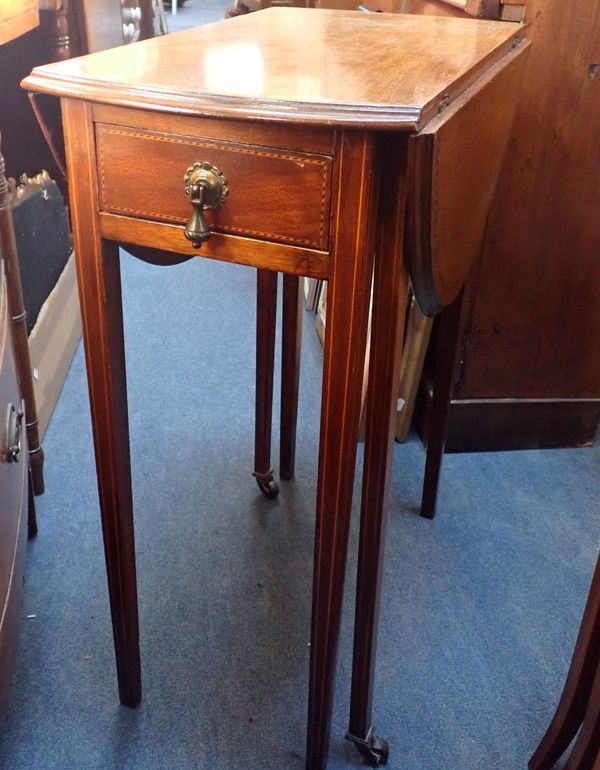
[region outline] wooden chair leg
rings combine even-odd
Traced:
[[[529,770],[549,770],[565,752],[582,724],[590,698],[594,677],[598,678],[598,670],[600,666],[600,557],[597,562],[582,621],[564,688],[554,716],[543,738],[528,764]],[[596,680],[595,687],[600,686]]]
[[[21,279],[12,215],[8,200],[8,185],[6,180],[4,159],[0,150],[0,241],[4,244],[3,253],[7,282],[7,295],[13,333],[17,374],[21,396],[25,404],[26,430],[29,449],[29,463],[34,494],[39,495],[44,492],[43,461],[44,455],[39,439],[38,422],[26,326],[26,315],[23,298]]]
[[[404,195],[397,192],[404,189],[405,157],[392,151],[383,166],[389,176],[382,190],[382,221],[375,265],[368,392],[356,602],[350,719],[347,737],[371,763],[382,764],[387,761],[389,748],[386,741],[375,735],[372,718],[372,699],[386,522],[395,430],[395,421],[408,293],[408,279],[403,261],[403,233],[399,223],[403,222]],[[389,350],[398,350],[398,355],[390,357]],[[390,201],[394,202],[394,208],[388,209]]]
[[[597,669],[585,715],[580,730],[564,770],[593,770],[600,759],[600,664]]]
[[[278,273],[272,271],[257,269],[256,381],[255,442],[254,475],[260,490],[267,498],[272,499],[279,494],[278,484],[274,481],[271,463],[272,414],[274,361],[276,324],[277,287]]]
[[[439,336],[434,375],[433,396],[430,415],[421,509],[421,517],[434,519],[437,501],[437,495],[445,444],[447,425],[458,339],[459,324],[461,314],[463,293],[462,290],[453,303],[439,315]]]
[[[300,365],[302,333],[303,300],[300,277],[286,274],[283,278],[282,347],[281,408],[280,433],[280,477],[286,481],[294,477]]]

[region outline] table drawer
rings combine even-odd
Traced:
[[[221,208],[206,211],[207,222],[214,231],[327,250],[329,237],[332,159],[328,156],[276,149],[247,144],[218,141],[213,138],[195,137],[96,123],[100,211],[161,222],[185,224],[193,211],[184,189],[183,177],[187,167],[198,161],[208,161],[221,169],[228,181],[229,197]]]

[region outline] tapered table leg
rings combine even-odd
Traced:
[[[272,415],[274,359],[276,324],[277,286],[278,273],[260,269],[257,272],[256,382],[255,441],[254,475],[260,489],[267,498],[275,498],[280,490],[273,478],[271,463]]]
[[[95,165],[93,128],[91,118],[91,106],[83,102],[67,102],[62,106],[65,129],[71,137],[68,149],[69,186],[84,341],[105,553],[120,699],[123,704],[134,707],[141,699],[141,685],[137,597],[126,384],[118,245],[102,240],[99,230],[96,182],[93,173]]]
[[[399,147],[389,147],[382,165],[386,172],[382,187],[382,203],[375,265],[371,333],[371,351],[367,409],[357,587],[350,722],[347,736],[372,763],[383,764],[387,759],[388,747],[386,742],[374,734],[372,720],[372,697],[387,507],[395,427],[395,418],[401,359],[401,350],[408,295],[408,280],[402,254],[405,193],[406,157]],[[399,351],[399,355],[390,355],[390,351]]]
[[[462,306],[463,290],[449,307],[442,311],[439,318],[439,335],[434,374],[433,393],[429,423],[429,432],[427,444],[426,461],[422,497],[421,514],[424,518],[433,519],[435,514],[438,489],[444,451],[455,361],[458,342],[458,333]]]
[[[567,749],[583,722],[590,699],[594,677],[598,678],[600,667],[600,557],[597,562],[580,629],[563,691],[554,716],[543,738],[528,764],[529,770],[549,770]],[[600,697],[600,683],[596,682],[597,697]]]
[[[294,477],[300,366],[303,304],[302,300],[301,281],[298,276],[286,274],[283,278],[282,338],[281,414],[280,425],[280,477],[286,481]]]
[[[365,134],[342,133],[334,183],[342,192],[337,228],[332,237],[331,273],[329,280],[325,343],[316,521],[308,720],[306,770],[324,770],[327,761],[332,707],[332,699],[338,643],[360,413],[361,377],[364,362],[373,253],[372,229],[376,219],[375,198],[372,182],[365,172],[373,161],[372,139]]]

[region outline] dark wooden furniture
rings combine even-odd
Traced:
[[[459,167],[458,146],[465,136],[458,139],[454,154],[448,153],[446,173],[439,173],[443,188],[432,190],[433,142],[427,143],[425,131],[422,136],[424,151],[413,156],[413,162],[423,166],[412,170],[416,203],[409,198],[410,212],[416,214],[406,245],[406,255],[409,260],[418,304],[425,315],[434,315],[446,307],[440,318],[427,438],[427,453],[420,515],[430,519],[434,517],[444,448],[462,308],[462,287],[470,267],[481,248],[486,224],[505,147],[505,141],[515,109],[515,93],[508,90],[501,95],[505,115],[510,122],[496,120],[496,124],[488,129],[485,138],[491,137],[495,152],[491,152],[487,143],[480,154],[480,167],[472,166],[470,179],[452,172]],[[257,397],[255,474],[261,490],[269,497],[275,497],[278,490],[270,464],[271,432],[271,411],[263,408],[272,396],[275,325],[275,296],[268,297],[268,285],[276,295],[277,284],[259,276],[257,331]],[[297,411],[298,351],[300,344],[300,327],[295,326],[290,339],[282,333],[282,398],[280,442],[284,452],[288,452],[289,436],[294,436]],[[417,14],[434,12],[438,15],[463,16],[487,15],[496,18],[500,16],[500,3],[445,2],[425,3],[419,0],[394,5],[394,9]],[[456,273],[433,286],[433,260],[449,261],[451,251]],[[298,294],[283,296],[283,318],[295,315]],[[296,383],[295,397],[289,396],[285,386],[288,380]],[[271,312],[260,312],[261,305],[271,308]],[[293,463],[287,470],[289,479],[293,474]],[[466,225],[462,213],[469,211]],[[444,200],[453,204],[444,206]]]
[[[598,770],[600,766],[600,557],[597,562],[581,625],[564,688],[554,716],[546,733],[528,764],[529,770],[550,770],[565,752],[577,735],[564,770]]]
[[[524,11],[532,44],[509,146],[489,217],[484,242],[466,286],[453,379],[447,442],[447,451],[471,451],[587,445],[594,440],[600,414],[600,304],[595,300],[600,294],[600,220],[597,215],[600,192],[596,170],[600,164],[600,148],[595,140],[598,86],[598,49],[600,45],[600,12],[596,0],[581,0],[574,15],[562,0],[527,0]],[[420,427],[423,435],[428,436],[429,376],[422,394]]]
[[[8,186],[4,170],[4,160],[0,150],[0,251],[3,256],[7,282],[7,296],[20,392],[26,408],[25,427],[28,439],[28,459],[34,493],[40,496],[44,491],[43,465],[44,455],[39,439],[37,413],[33,387],[33,380],[29,353],[26,315],[23,300],[20,271],[8,194]],[[32,509],[30,523],[30,535],[35,534],[37,528],[34,514]]]
[[[17,258],[11,251],[12,235],[7,183],[4,174],[3,158],[0,153],[0,719],[1,723],[13,665],[22,595],[28,508],[28,457],[27,431],[23,422],[29,420],[19,383],[17,351],[14,341],[14,325],[11,319],[13,310],[9,303],[9,288],[5,270],[9,257],[11,262]],[[36,524],[31,506],[30,529]]]
[[[396,350],[405,313],[408,275],[403,252],[405,225],[424,228],[442,179],[426,165],[429,157],[445,175],[458,146],[470,180],[489,136],[507,118],[497,108],[499,87],[515,86],[524,48],[518,28],[489,22],[293,9],[273,9],[162,38],[36,69],[23,86],[61,96],[102,517],[121,702],[135,707],[141,696],[133,522],[118,247],[121,242],[142,259],[169,264],[200,255],[291,275],[329,279],[318,481],[306,768],[322,770],[326,765],[350,515],[372,271],[375,267],[370,391],[375,394],[367,424],[359,585],[350,738],[371,758],[383,759],[387,748],[371,731],[371,701],[383,528],[393,435]],[[460,290],[465,253],[433,247],[412,278],[446,302],[444,287],[454,282]],[[257,61],[242,61],[245,77],[231,79],[231,52],[240,39],[257,48]],[[465,195],[447,200],[463,220],[473,213],[460,207]],[[190,64],[189,48],[204,52]],[[406,218],[406,200],[413,199],[412,216]],[[414,175],[428,172],[417,188]]]

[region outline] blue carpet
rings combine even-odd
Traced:
[[[296,480],[284,484],[276,502],[263,499],[252,479],[255,273],[252,269],[199,260],[168,269],[146,265],[126,255],[122,258],[139,579],[144,699],[136,711],[118,706],[83,358],[77,353],[45,439],[47,492],[37,500],[40,534],[29,545],[26,594],[17,664],[0,751],[3,770],[303,770],[321,352],[309,314],[305,323]],[[430,523],[416,516],[425,455],[419,441],[396,446],[375,699],[376,726],[393,746],[389,767],[407,770],[523,770],[554,709],[568,664],[598,550],[599,448],[449,456],[445,459],[437,519]],[[338,770],[363,764],[354,748],[344,741],[348,709],[357,519],[355,507],[329,768]]]

